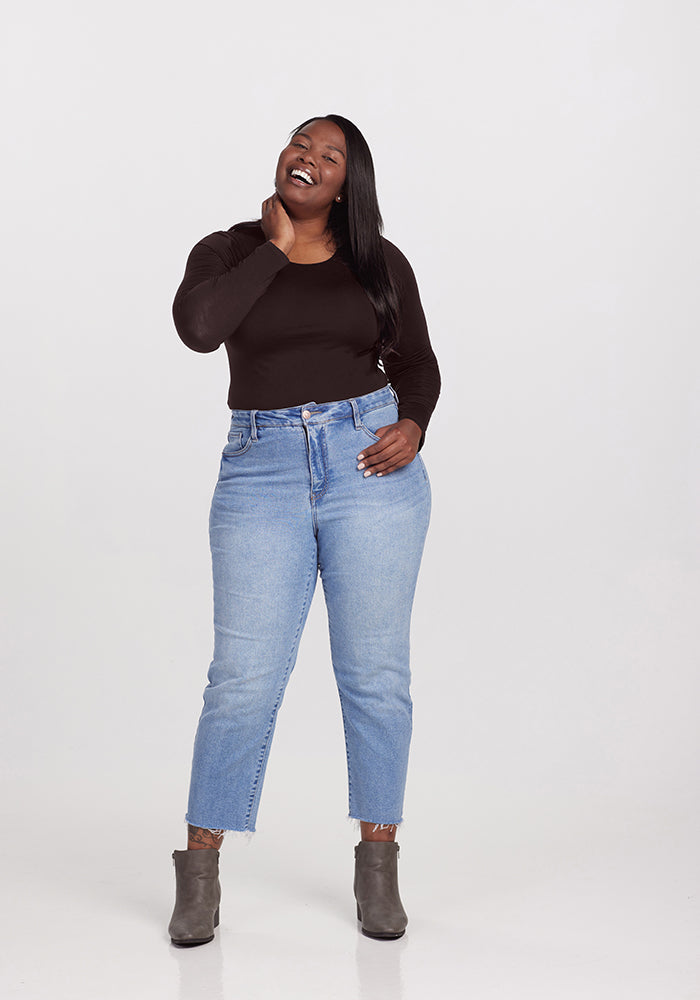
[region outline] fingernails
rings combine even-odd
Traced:
[[[358,464],[357,468],[361,470],[362,469],[365,467],[364,463],[362,462]]]
[[[361,453],[357,455],[357,459],[360,460],[364,459],[364,453]]]
[[[372,474],[371,471],[372,470],[367,469],[363,474],[364,477],[370,476]]]

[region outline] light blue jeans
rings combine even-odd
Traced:
[[[350,818],[375,823],[401,823],[412,723],[409,657],[409,631],[413,599],[431,510],[431,486],[420,453],[412,462],[379,478],[357,469],[357,454],[380,438],[373,431],[398,419],[398,398],[391,384],[376,391],[350,399],[267,410],[234,410],[209,515],[214,591],[214,651],[195,738],[186,821],[195,827],[254,832],[263,781],[277,717],[320,572],[328,614],[332,663],[339,693],[346,745]]]

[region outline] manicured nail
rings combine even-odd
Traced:
[[[380,477],[384,474],[380,472],[378,472],[376,473],[377,477]]]
[[[362,462],[358,464],[357,468],[359,469],[363,469],[365,466],[363,462]]]
[[[363,474],[364,477],[366,477],[372,474],[371,471],[372,470],[367,469]]]
[[[357,459],[360,460],[361,460],[365,457],[363,453],[361,453],[357,455]]]

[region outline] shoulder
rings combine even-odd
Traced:
[[[199,240],[194,249],[200,248],[214,253],[228,266],[235,264],[254,251],[262,243],[266,240],[259,221],[246,221],[237,223],[228,230],[219,230],[211,233]]]
[[[412,267],[408,259],[402,251],[392,242],[382,235],[381,238],[382,244],[387,265],[393,277],[397,280],[402,287],[415,278]]]
[[[263,232],[260,220],[250,220],[237,223],[228,230],[225,235],[233,242],[242,246],[249,246],[251,250],[266,240],[265,234]]]

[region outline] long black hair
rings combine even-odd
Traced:
[[[379,209],[373,161],[369,147],[363,135],[354,123],[341,115],[329,114],[307,119],[289,133],[289,140],[307,125],[321,118],[332,121],[343,131],[346,145],[346,176],[343,201],[333,201],[328,220],[328,229],[337,246],[339,255],[351,269],[370,300],[378,319],[379,335],[377,341],[367,350],[375,352],[376,361],[395,350],[398,340],[399,296],[387,265],[382,244],[383,220]]]

